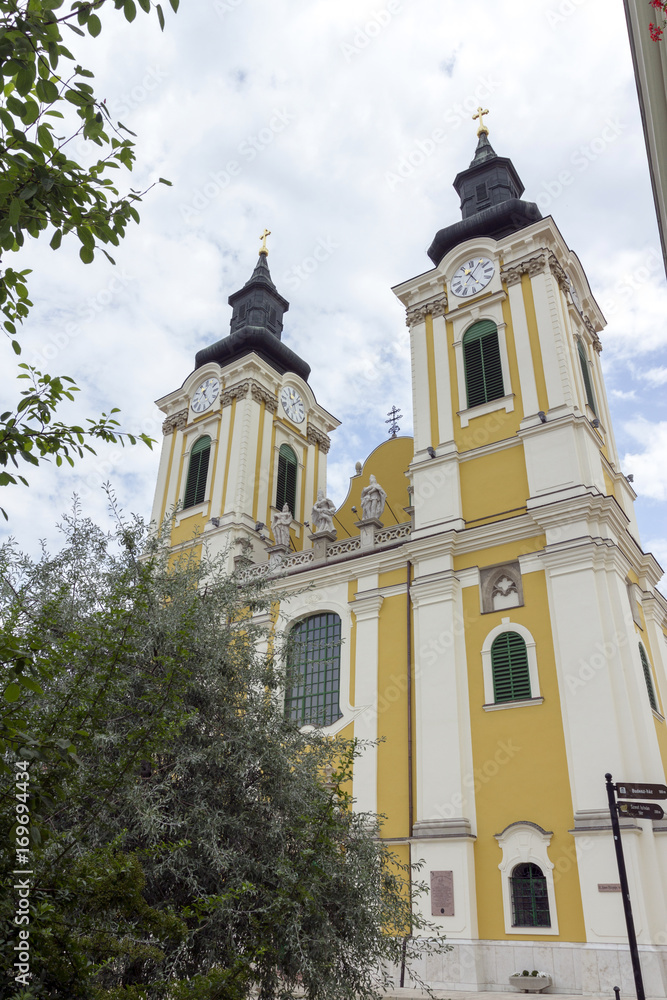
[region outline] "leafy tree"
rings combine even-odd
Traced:
[[[78,64],[63,38],[64,29],[78,36],[101,34],[101,8],[120,10],[129,22],[138,14],[134,0],[76,0],[65,10],[63,0],[0,0],[0,250],[5,254],[20,251],[27,235],[36,238],[48,231],[54,251],[69,234],[79,240],[81,261],[91,263],[98,248],[113,263],[106,246],[118,246],[130,221],[140,221],[136,205],[147,191],[131,190],[121,195],[112,177],[118,168],[132,169],[135,158],[133,135],[121,122],[113,122],[104,102],[97,99],[90,81],[94,73]],[[58,404],[77,390],[71,378],[50,376],[22,363],[19,377],[30,381],[16,408],[0,414],[0,485],[27,483],[25,477],[13,471],[20,459],[32,465],[51,455],[72,463],[73,456],[92,450],[89,439],[135,443],[136,437],[120,434],[118,421],[109,413],[80,427],[53,421]],[[0,309],[3,315],[3,328],[16,354],[22,353],[18,329],[30,312],[28,271],[4,266],[0,276]],[[86,165],[72,158],[72,140],[81,137],[100,148],[98,157]],[[138,0],[140,8],[149,14],[153,7],[163,29],[164,15],[160,4],[147,0]],[[150,446],[151,439],[142,433],[138,437]],[[179,0],[170,0],[171,7],[177,11]]]
[[[262,583],[243,583],[205,555],[175,561],[159,538],[147,539],[141,523],[121,521],[111,538],[75,513],[63,522],[64,549],[33,562],[8,543],[0,552],[0,623],[38,677],[33,688],[16,685],[3,711],[17,731],[27,729],[54,743],[53,752],[17,745],[4,757],[7,773],[12,775],[16,756],[28,764],[36,841],[31,850],[33,919],[30,940],[34,977],[21,997],[112,1000],[192,1000],[198,998],[292,997],[299,991],[313,1000],[375,996],[401,957],[402,934],[427,929],[411,912],[409,875],[376,836],[378,817],[353,812],[349,791],[352,762],[360,747],[302,731],[284,716],[281,700],[283,640],[277,627],[275,597]],[[5,975],[12,967],[16,930],[10,923],[15,902],[9,893],[0,905],[1,926],[13,928],[0,948]],[[1,834],[10,842],[15,805],[11,783],[0,801]],[[6,854],[5,884],[11,885],[15,859]],[[444,945],[417,938],[415,953]],[[9,664],[11,686],[17,668]]]

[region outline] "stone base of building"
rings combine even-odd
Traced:
[[[481,940],[477,941],[450,939],[451,949],[447,954],[431,956],[414,963],[414,971],[435,990],[517,993],[509,984],[509,976],[526,969],[544,971],[552,977],[553,985],[544,993],[590,996],[602,994],[613,997],[613,987],[620,987],[621,997],[634,997],[635,990],[628,945],[602,944]],[[646,997],[667,998],[667,945],[639,945],[639,952]],[[410,978],[406,970],[405,987],[417,988],[418,984]],[[402,991],[396,990],[396,998]]]

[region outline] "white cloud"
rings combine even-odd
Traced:
[[[661,366],[659,367],[650,369],[643,374],[643,378],[652,385],[657,386],[663,385],[667,383],[667,366]]]
[[[622,463],[624,472],[634,474],[633,486],[636,492],[646,497],[661,501],[667,500],[667,421],[653,423],[643,418],[625,424],[625,430],[630,436],[644,445],[642,451],[625,453]]]

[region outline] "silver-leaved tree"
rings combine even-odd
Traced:
[[[404,938],[413,932],[409,955],[447,946],[422,934],[429,929],[411,910],[410,876],[378,836],[378,817],[355,813],[350,795],[351,762],[363,748],[313,732],[304,733],[283,714],[281,690],[286,649],[276,616],[276,596],[263,585],[229,577],[208,557],[175,560],[158,537],[149,538],[140,522],[120,520],[110,537],[75,512],[62,523],[64,547],[33,562],[10,543],[0,550],[0,635],[16,652],[4,662],[4,728],[2,800],[3,884],[12,886],[21,863],[30,871],[30,975],[16,986],[16,998],[147,1000],[304,996],[340,1000],[378,996],[401,960]],[[17,902],[9,891],[0,900],[2,977],[10,983],[19,928],[12,922]],[[16,831],[16,773],[28,791],[29,815],[21,809],[21,833],[30,825],[32,843],[18,859],[13,850]]]

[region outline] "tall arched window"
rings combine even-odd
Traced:
[[[288,651],[288,665],[286,682],[285,711],[288,717],[302,724],[325,726],[333,724],[342,714],[339,707],[340,687],[340,661],[341,621],[339,615],[332,613],[321,613],[302,620],[292,629]]]
[[[494,698],[494,703],[532,698],[526,641],[517,632],[507,631],[497,636],[492,645],[491,652]]]
[[[276,499],[276,507],[281,510],[286,502],[293,516],[295,516],[296,506],[297,458],[292,448],[286,444],[282,444],[279,450]]]
[[[490,320],[481,320],[466,331],[462,340],[467,397],[467,406],[472,407],[505,396],[497,328],[496,324]]]
[[[196,441],[191,452],[183,504],[184,509],[201,503],[205,500],[205,495],[211,446],[211,440],[209,436],[203,436]]]
[[[640,641],[639,646],[639,652],[646,685],[650,704],[652,709],[657,712],[659,710],[653,682],[651,667],[645,650],[643,645]]]
[[[546,879],[541,869],[534,863],[520,863],[514,867],[510,879],[512,907],[512,927],[550,927],[551,923]]]
[[[585,390],[587,402],[595,415],[597,416],[597,410],[590,369],[585,347],[581,339],[582,338],[576,337],[577,346],[577,350],[580,363]]]

